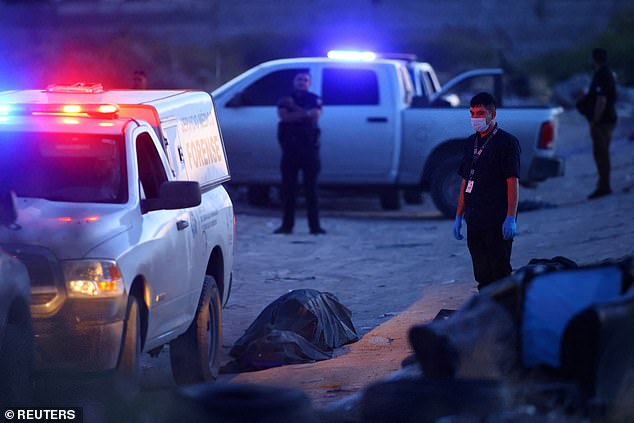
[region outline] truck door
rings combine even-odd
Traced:
[[[386,75],[382,75],[383,67],[366,67],[341,63],[334,63],[330,65],[325,65],[321,73],[321,94],[323,102],[323,109],[320,125],[322,130],[321,144],[322,171],[319,182],[352,183],[377,183],[386,182],[392,179],[393,160],[397,133],[396,120],[397,108],[393,99],[394,93],[378,81],[388,79]]]
[[[135,143],[140,197],[143,216],[141,240],[142,244],[139,260],[144,263],[144,276],[150,286],[152,317],[149,321],[148,338],[152,338],[158,333],[166,333],[183,324],[190,318],[184,311],[190,309],[190,292],[192,288],[190,278],[193,239],[189,222],[191,217],[189,210],[156,210],[147,212],[143,211],[143,200],[158,198],[161,184],[167,180],[165,165],[158,153],[158,146],[146,131],[137,136]]]

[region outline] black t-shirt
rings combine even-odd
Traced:
[[[473,179],[474,183],[471,193],[464,192],[464,216],[469,228],[473,230],[485,230],[500,227],[507,214],[507,177],[519,177],[520,169],[520,147],[517,138],[505,131],[498,128],[497,133],[490,138],[476,164]],[[477,141],[478,150],[482,147],[484,141],[477,132],[467,139],[465,145],[463,159],[458,171],[459,175],[468,182],[474,156],[474,145]]]
[[[617,120],[617,116],[615,108],[616,96],[616,86],[614,77],[612,72],[606,65],[602,66],[594,73],[588,94],[592,100],[590,104],[595,104],[597,96],[601,95],[606,97],[606,107],[602,115],[599,120],[600,123],[615,123]]]
[[[279,122],[278,127],[278,139],[282,147],[285,151],[296,150],[301,150],[318,148],[319,144],[319,129],[317,124],[311,118],[307,118],[303,121],[297,122]],[[306,91],[299,91],[295,90],[291,95],[281,98],[278,102],[278,108],[286,108],[288,111],[292,111],[299,107],[305,110],[318,109],[322,108],[321,98],[316,94]]]

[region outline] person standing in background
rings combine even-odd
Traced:
[[[293,80],[294,89],[290,96],[283,97],[278,103],[278,115],[280,120],[278,124],[278,140],[282,149],[281,170],[282,179],[281,194],[283,205],[283,218],[281,226],[273,232],[277,234],[289,234],[293,232],[297,189],[297,182],[300,170],[302,173],[303,185],[306,198],[307,215],[310,234],[317,235],[327,233],[320,225],[318,211],[317,188],[317,177],[320,170],[319,145],[320,130],[318,124],[321,113],[321,98],[308,90],[312,79],[307,72],[299,72]]]
[[[142,70],[135,70],[133,74],[133,83],[132,88],[135,89],[147,89],[148,85],[147,77],[146,73]]]
[[[615,106],[617,96],[615,79],[613,73],[607,65],[607,51],[602,48],[595,48],[592,53],[594,72],[588,92],[576,105],[579,110],[589,122],[590,133],[593,147],[593,154],[598,173],[598,180],[596,188],[588,197],[588,199],[595,199],[612,193],[610,178],[611,167],[609,150],[612,136],[617,122],[617,116]]]

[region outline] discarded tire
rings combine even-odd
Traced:
[[[462,308],[454,313],[447,320],[435,320],[428,324],[411,327],[409,334],[409,339],[426,378],[497,378],[504,377],[515,367],[518,360],[517,347],[517,328],[510,313],[501,305],[483,295],[473,298]]]

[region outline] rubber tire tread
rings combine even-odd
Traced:
[[[170,358],[173,376],[177,384],[181,385],[208,382],[215,380],[218,374],[222,328],[220,298],[218,289],[215,279],[210,275],[206,275],[197,310],[193,320],[187,331],[170,343]],[[213,357],[209,359],[210,354],[207,347],[208,339],[207,324],[210,312],[214,314],[212,323],[216,326],[211,328],[209,335],[216,337],[212,341]]]
[[[140,312],[138,300],[133,296],[129,296],[126,312],[126,318],[124,323],[121,348],[117,365],[117,373],[131,382],[138,384],[140,377],[141,335],[141,329]]]
[[[443,190],[446,180],[454,175],[458,177],[457,173],[461,160],[458,156],[451,158],[447,158],[434,170],[431,181],[431,195],[437,209],[447,218],[454,219],[456,212],[456,208],[458,199],[456,198],[454,203],[450,203],[447,199]]]

